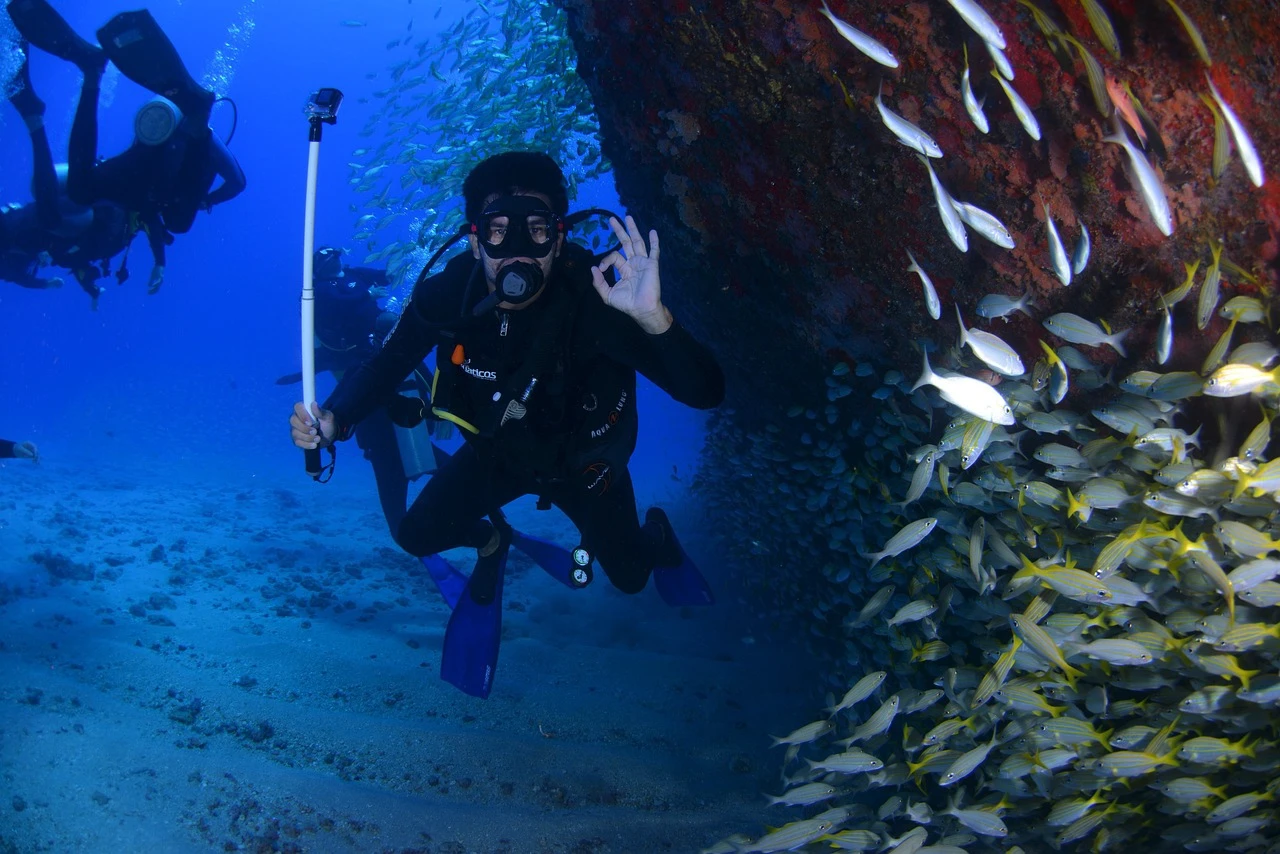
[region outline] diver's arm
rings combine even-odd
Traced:
[[[711,409],[722,403],[725,393],[725,380],[723,372],[714,354],[674,320],[666,330],[658,334],[647,333],[630,317],[589,297],[586,322],[579,327],[588,329],[598,351],[634,369],[665,391],[676,401],[696,409]]]
[[[223,182],[218,188],[207,195],[205,200],[206,206],[210,207],[228,201],[241,193],[246,187],[246,179],[243,171],[237,161],[216,133],[210,132],[209,137],[210,149],[218,176],[222,176]]]
[[[337,428],[337,439],[346,439],[352,435],[357,424],[378,408],[419,365],[436,344],[437,328],[425,321],[414,304],[418,299],[418,287],[405,307],[399,320],[379,351],[370,358],[344,375],[322,408],[333,412]]]
[[[0,458],[12,458],[16,457],[15,448],[18,444],[12,441],[0,439]]]
[[[0,272],[0,280],[10,282],[23,288],[43,290],[55,285],[52,280],[43,278],[31,272],[30,268],[21,269],[11,268]]]

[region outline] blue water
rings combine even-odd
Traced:
[[[189,466],[291,476],[297,460],[281,442],[291,398],[270,384],[275,377],[299,368],[297,325],[308,130],[302,109],[309,94],[320,86],[335,86],[347,95],[337,125],[326,130],[321,157],[316,242],[349,245],[357,216],[348,207],[365,202],[347,183],[350,152],[379,141],[356,136],[378,105],[371,93],[387,84],[387,41],[402,36],[412,16],[415,39],[452,24],[469,6],[447,7],[434,22],[430,4],[384,3],[375,15],[353,15],[348,5],[293,2],[222,3],[186,1],[149,6],[198,80],[226,45],[247,40],[228,33],[248,8],[254,27],[236,62],[229,92],[239,108],[240,120],[231,147],[249,179],[244,194],[196,220],[196,226],[170,246],[165,285],[157,296],[145,293],[150,257],[143,237],[136,240],[128,260],[132,278],[120,288],[108,280],[97,313],[72,281],[59,291],[29,291],[8,285],[0,289],[0,331],[5,369],[0,379],[0,436],[36,440],[44,453],[91,460],[102,454],[179,457]],[[31,61],[32,86],[48,105],[46,122],[56,161],[63,159],[81,78],[73,66],[36,50]],[[29,201],[30,144],[15,111],[4,104],[0,149],[0,201]],[[131,141],[133,112],[150,94],[120,77],[110,107],[100,110],[100,156],[122,151]],[[112,15],[136,3],[61,3],[59,9],[78,32],[88,36]],[[675,419],[680,428],[668,438],[696,451],[698,417],[656,397],[646,405],[655,423]],[[621,211],[610,181],[587,186],[574,206],[600,205]],[[224,135],[230,130],[231,111],[218,104],[211,124]],[[362,28],[341,25],[351,18],[367,22]],[[321,376],[320,397],[329,389]]]
[[[704,435],[704,414],[686,410],[641,380],[641,440],[632,467],[640,509],[661,502],[721,596],[718,607],[695,615],[665,608],[651,590],[626,598],[601,581],[583,593],[563,591],[519,561],[508,575],[508,633],[494,694],[488,701],[466,699],[436,677],[446,611],[409,578],[413,562],[396,550],[381,520],[371,470],[352,443],[341,449],[336,477],[323,487],[307,480],[286,422],[299,391],[273,381],[300,368],[298,327],[308,126],[301,109],[313,89],[333,85],[347,94],[338,125],[326,129],[321,157],[316,243],[348,245],[365,200],[348,185],[350,153],[380,141],[356,135],[379,104],[371,92],[386,85],[387,42],[403,35],[412,16],[415,41],[471,8],[403,2],[356,4],[291,0],[170,0],[149,6],[193,73],[236,102],[240,118],[231,147],[248,177],[247,191],[197,220],[169,249],[166,280],[158,295],[145,292],[151,260],[144,239],[135,240],[125,284],[108,279],[97,311],[72,280],[59,290],[33,291],[0,282],[0,437],[39,444],[42,461],[0,463],[0,668],[0,850],[270,850],[593,851],[690,850],[767,820],[758,792],[778,786],[765,736],[803,715],[807,675],[762,641],[690,489]],[[32,86],[49,107],[45,118],[56,162],[63,159],[81,78],[72,66],[35,50],[31,62]],[[101,100],[99,154],[112,155],[130,144],[134,111],[150,94],[109,70]],[[29,201],[31,154],[26,128],[6,103],[0,108],[0,201]],[[59,2],[59,10],[84,36],[135,2]],[[575,533],[559,513],[537,513],[527,498],[511,515],[516,524],[569,545]],[[346,602],[303,614],[279,604],[308,577]],[[623,209],[607,177],[586,185],[570,206]],[[51,568],[62,559],[93,573],[93,580],[58,580]],[[664,285],[678,288],[678,260],[664,255]],[[231,112],[219,104],[212,125],[225,137]],[[203,710],[194,724],[183,716],[195,699]],[[275,735],[260,740],[258,720],[270,720]],[[326,373],[317,379],[321,401],[333,386]]]

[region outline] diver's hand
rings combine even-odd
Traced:
[[[290,418],[291,434],[293,442],[296,446],[305,450],[325,447],[332,444],[337,432],[336,423],[332,412],[320,408],[317,404],[313,404],[313,415],[309,415],[303,403],[298,401]]]
[[[16,458],[25,459],[30,459],[36,462],[40,461],[37,446],[33,443],[28,441],[17,444],[13,447],[13,453]]]
[[[153,265],[148,283],[148,294],[155,294],[160,288],[164,281],[165,269],[164,265]]]
[[[625,231],[616,218],[610,218],[610,224],[620,243],[624,253],[614,252],[605,257],[598,266],[592,266],[593,285],[606,304],[623,312],[634,319],[649,334],[662,334],[674,323],[672,316],[662,303],[658,261],[659,255],[659,240],[656,230],[649,231],[650,246],[647,248],[633,218],[627,215]],[[604,277],[604,270],[611,265],[614,269],[616,283],[611,288]]]
[[[368,290],[369,295],[376,300],[384,298],[390,293],[389,288],[384,286],[371,286]]]

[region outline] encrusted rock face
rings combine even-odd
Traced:
[[[1209,240],[1224,239],[1225,257],[1258,277],[1259,285],[1232,271],[1224,274],[1224,296],[1267,293],[1275,277],[1280,231],[1280,130],[1277,124],[1275,2],[1185,0],[1180,5],[1200,28],[1214,64],[1206,68],[1168,3],[1106,2],[1119,37],[1120,58],[1107,53],[1076,0],[1040,1],[1043,12],[1100,63],[1121,103],[1127,83],[1158,129],[1166,153],[1150,155],[1165,183],[1177,230],[1167,239],[1152,224],[1120,146],[1102,141],[1114,128],[1096,105],[1079,52],[1064,44],[1056,57],[1025,4],[986,2],[1005,36],[1016,90],[1034,112],[1044,133],[1038,143],[1029,138],[991,74],[993,63],[982,42],[946,2],[834,2],[833,13],[884,43],[901,60],[898,69],[883,68],[854,49],[820,12],[820,3],[558,0],[568,12],[583,75],[593,92],[622,200],[644,228],[658,228],[663,240],[668,302],[721,352],[741,395],[795,382],[795,365],[813,365],[837,353],[881,357],[917,371],[916,338],[951,344],[956,334],[953,303],[973,322],[973,308],[985,293],[1035,294],[1037,318],[1068,310],[1127,329],[1134,367],[1149,360],[1158,318],[1157,296],[1182,282],[1184,261],[1209,260]],[[970,250],[962,255],[944,232],[924,165],[882,125],[873,99],[881,85],[885,105],[931,134],[945,154],[932,165],[951,195],[992,212],[1006,224],[1018,246],[1004,250],[970,233]],[[1258,190],[1235,155],[1220,180],[1213,180],[1214,117],[1202,100],[1206,70],[1249,131],[1265,165],[1278,174]],[[1071,252],[1083,220],[1093,237],[1092,259],[1068,289],[1052,273],[1042,200]],[[1168,369],[1194,368],[1227,324],[1220,317],[1198,332],[1192,298],[1177,309],[1178,347]],[[1056,343],[1035,320],[1018,315],[999,331],[1027,358],[1038,357],[1037,337]],[[962,106],[960,85],[966,46],[974,89],[983,97],[992,132],[980,134]],[[918,280],[906,272],[908,248],[931,275],[945,307],[941,323],[927,317]]]

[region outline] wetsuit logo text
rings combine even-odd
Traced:
[[[468,357],[460,366],[463,371],[469,375],[478,379],[497,382],[497,374],[493,371],[477,369],[471,366],[471,361]]]

